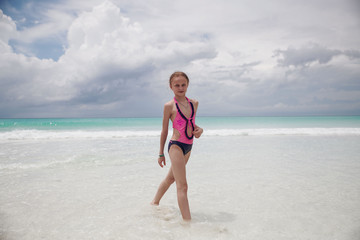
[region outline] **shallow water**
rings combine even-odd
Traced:
[[[111,133],[102,133],[91,138],[88,131],[84,136],[77,131],[72,135],[61,131],[60,135],[47,132],[46,138],[41,131],[36,137],[0,138],[0,240],[26,239],[226,239],[308,239],[327,240],[331,239],[360,240],[360,136],[355,134],[336,134],[332,132],[325,134],[273,134],[228,135],[224,136],[206,134],[195,141],[192,155],[187,167],[190,206],[193,220],[189,223],[182,221],[176,200],[176,188],[172,186],[161,201],[160,206],[150,206],[151,201],[161,180],[167,173],[170,163],[163,170],[157,164],[159,136],[115,136]]]

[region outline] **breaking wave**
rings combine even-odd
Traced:
[[[13,140],[29,140],[74,139],[106,139],[117,138],[146,137],[160,137],[160,131],[121,130],[109,131],[87,131],[83,130],[73,131],[62,131],[40,130],[14,130],[12,131],[0,132],[0,141]],[[323,136],[329,136],[334,135],[339,136],[356,135],[360,135],[360,128],[268,128],[258,129],[213,129],[205,130],[203,136],[260,136],[283,135],[287,136],[296,135]]]

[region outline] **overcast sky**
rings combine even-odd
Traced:
[[[179,1],[157,0],[84,0],[80,1],[66,0],[53,1],[37,0],[0,0],[0,117],[161,117],[164,103],[174,97],[168,86],[168,79],[172,72],[179,70],[186,72],[191,79],[187,95],[200,101],[199,116],[274,116],[331,115],[360,115],[360,5],[358,0],[308,0],[300,1],[278,0],[185,0]]]

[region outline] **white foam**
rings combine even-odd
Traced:
[[[108,131],[58,131],[24,130],[13,130],[15,131],[3,132],[0,133],[0,140],[35,140],[58,139],[103,139],[116,138],[139,137],[150,137],[161,136],[159,131]]]
[[[344,135],[360,135],[360,128],[265,128],[261,129],[224,129],[208,130],[204,132],[204,135],[209,136],[257,136],[280,135],[285,135],[289,136],[294,135],[300,135],[319,136],[336,135],[340,136]]]
[[[141,137],[160,137],[160,131],[142,131],[132,130],[100,131],[86,131],[82,130],[72,131],[60,131],[38,130],[13,130],[15,131],[0,132],[0,140],[32,140],[78,139],[105,139],[118,138]],[[321,136],[335,135],[339,136],[354,135],[360,135],[360,128],[262,128],[257,129],[205,129],[203,136],[257,136],[280,135],[298,135]]]

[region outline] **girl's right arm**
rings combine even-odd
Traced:
[[[166,165],[166,163],[164,155],[164,149],[166,141],[168,134],[168,130],[169,122],[171,114],[171,104],[168,104],[168,103],[164,105],[164,111],[163,116],[162,129],[160,139],[160,148],[158,162],[161,168],[162,167]]]

